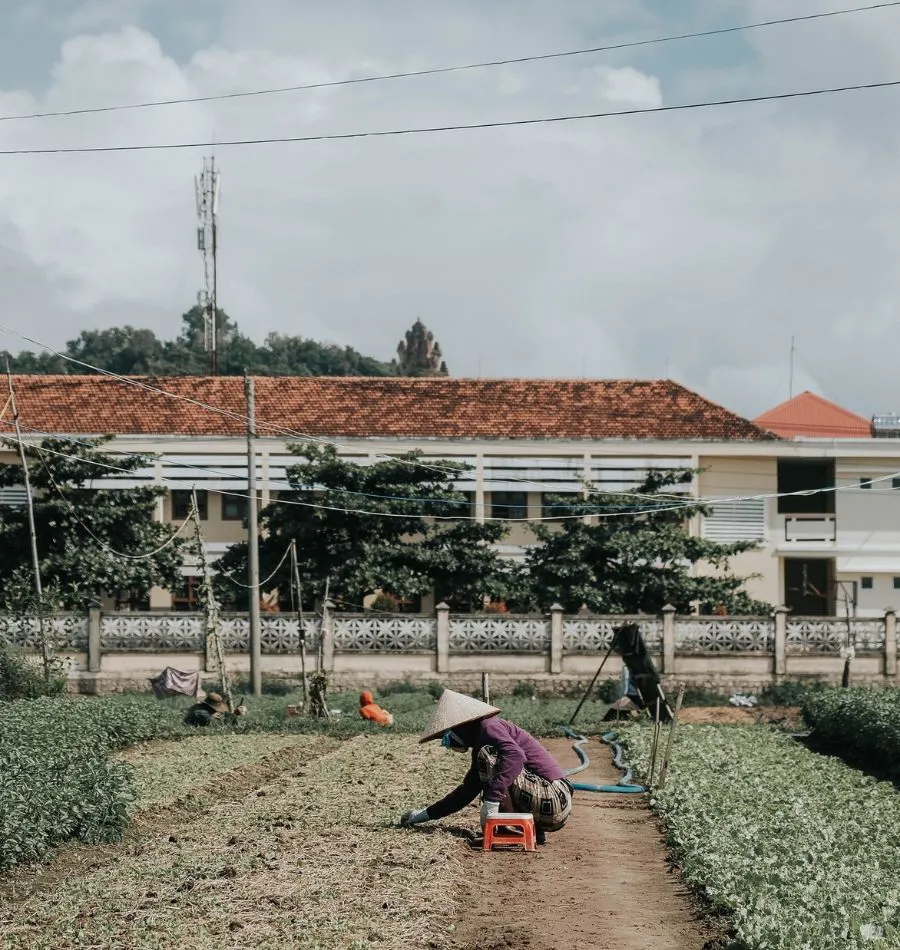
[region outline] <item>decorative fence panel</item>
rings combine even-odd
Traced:
[[[475,617],[463,619],[450,619],[450,651],[471,652],[548,652],[550,645],[550,625],[547,619],[508,616],[502,618]]]
[[[406,615],[383,616],[336,614],[334,618],[334,646],[336,650],[348,652],[394,652],[399,653],[434,652],[437,640],[437,623],[436,618]]]
[[[45,629],[50,635],[52,649],[63,650],[83,651],[87,649],[88,637],[88,617],[71,614],[61,614],[45,620]],[[20,620],[0,615],[0,643],[31,652],[39,653],[41,649],[41,640],[39,624],[36,619]]]
[[[127,613],[103,615],[100,620],[101,649],[110,652],[142,652],[146,651],[203,652],[205,639],[205,617],[201,614],[190,613],[174,614]],[[263,654],[279,654],[300,652],[299,621],[295,618],[276,616],[263,616],[261,620],[260,638]],[[227,652],[244,653],[249,650],[249,619],[246,615],[222,614],[220,618],[220,631],[223,647]],[[318,645],[319,625],[315,617],[303,618],[307,647],[314,648]]]
[[[774,648],[774,622],[769,619],[747,617],[743,618],[703,618],[697,617],[685,618],[677,617],[675,621],[675,648],[677,652],[688,654],[719,653],[771,653]]]
[[[882,651],[885,645],[885,622],[881,619],[850,618],[849,623],[847,619],[811,617],[795,617],[787,619],[787,647],[789,653],[807,653],[839,654],[844,647],[852,644],[857,651],[863,652]]]
[[[662,622],[659,618],[643,616],[590,616],[564,619],[563,624],[563,646],[566,653],[598,653],[607,651],[610,647],[615,628],[626,623],[637,623],[645,643],[650,650],[662,649]]]

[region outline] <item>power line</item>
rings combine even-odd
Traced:
[[[609,111],[473,123],[340,133],[227,140],[119,145],[6,149],[0,151],[0,156],[30,155],[116,153],[216,148],[356,140],[542,125],[650,114],[670,113],[737,105],[792,100],[843,93],[875,90],[900,86],[899,80],[894,80],[820,88],[791,92]]]
[[[576,57],[737,33],[788,24],[830,18],[900,6],[900,0],[891,0],[857,7],[755,22],[733,26],[599,46],[454,65],[336,80],[258,89],[246,91],[147,101],[115,105],[0,116],[0,121],[19,121],[96,114],[188,104],[194,104],[374,83],[411,78],[416,78],[496,67]]]

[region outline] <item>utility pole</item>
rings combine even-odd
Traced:
[[[257,503],[256,463],[255,450],[255,396],[254,379],[245,372],[245,385],[247,420],[248,507],[247,511],[248,523],[249,575],[250,663],[251,685],[254,696],[260,696],[262,692],[261,669],[261,637]]]
[[[38,623],[43,669],[45,678],[49,679],[50,669],[50,658],[44,618],[42,586],[33,501],[31,492],[29,470],[22,437],[19,415],[14,390],[12,375],[8,360],[6,365],[10,405],[12,412],[19,454],[23,472],[29,528],[33,575],[33,581],[36,600],[35,610]]]
[[[203,159],[203,171],[195,180],[195,189],[198,220],[197,243],[204,261],[204,288],[198,295],[198,303],[204,314],[204,340],[209,359],[210,374],[215,375],[218,371],[218,326],[217,281],[218,212],[220,174],[216,169],[215,158]]]

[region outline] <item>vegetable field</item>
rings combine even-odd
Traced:
[[[705,897],[713,911],[731,916],[734,924],[733,950],[883,950],[900,946],[900,796],[891,784],[874,780],[836,760],[818,755],[784,735],[757,728],[694,726],[679,731],[678,752],[664,790],[652,802],[664,823],[671,847],[683,867],[685,879]],[[650,730],[633,727],[623,736],[633,762],[640,768],[648,767]]]

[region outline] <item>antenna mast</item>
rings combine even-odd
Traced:
[[[791,341],[789,361],[789,399],[793,399],[794,373],[795,341],[794,335],[792,336]]]
[[[198,219],[197,244],[203,258],[204,268],[204,288],[198,295],[198,303],[204,314],[204,344],[209,356],[209,368],[212,376],[218,373],[218,321],[217,286],[218,205],[220,186],[220,174],[216,168],[214,156],[203,160],[203,171],[195,180],[196,203]]]

